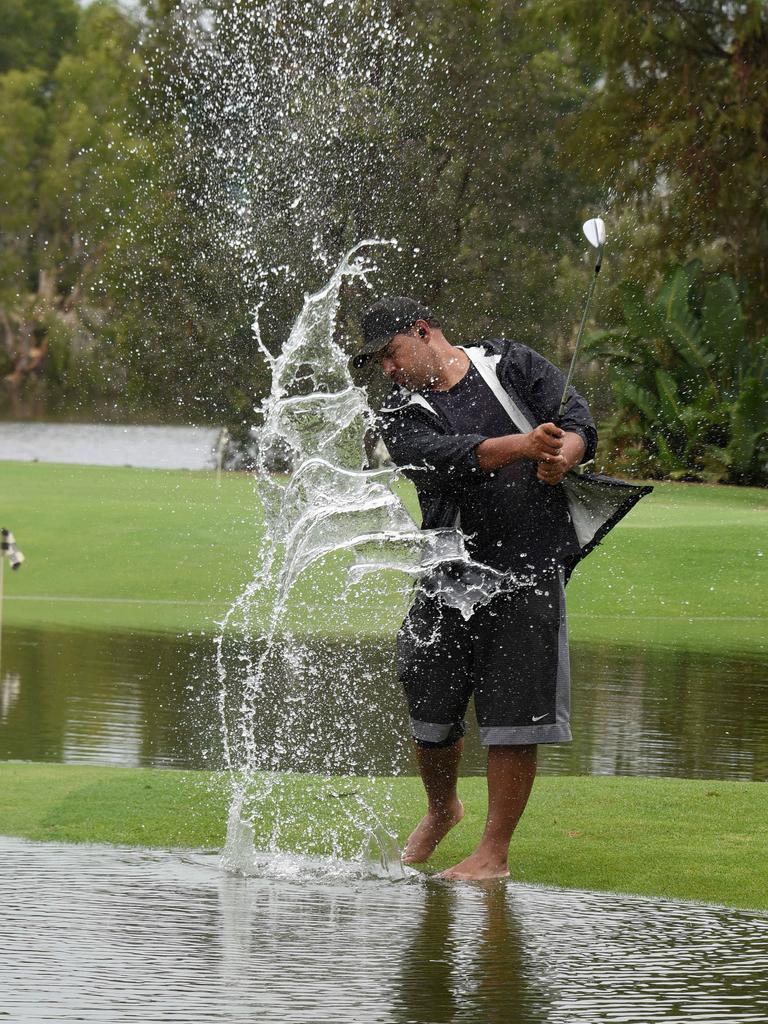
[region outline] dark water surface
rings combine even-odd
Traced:
[[[768,1020],[768,915],[689,904],[506,884],[453,886],[416,877],[400,882],[355,876],[318,878],[240,877],[223,874],[213,856],[50,844],[0,838],[0,898],[5,912],[0,916],[0,1017],[17,1022],[67,1021],[130,1022],[268,1022],[272,1024],[439,1024],[568,1024],[684,1022],[743,1024]]]
[[[5,628],[0,671],[0,759],[186,768],[217,768],[223,765],[217,701],[219,689],[210,639],[144,634],[110,634]],[[572,653],[574,744],[545,748],[542,769],[551,773],[647,775],[768,781],[768,659],[620,647],[576,646]],[[311,653],[314,692],[321,702],[308,704],[310,717],[322,723],[322,741],[298,764],[296,750],[289,752],[291,768],[312,771],[373,771],[379,773],[415,771],[406,737],[407,722],[389,644],[350,647],[326,642]],[[484,771],[484,753],[470,727],[463,772],[472,775]],[[299,683],[286,667],[285,692],[297,701]],[[361,740],[349,735],[338,722],[359,721]],[[354,693],[354,715],[334,709],[334,702],[347,702]]]

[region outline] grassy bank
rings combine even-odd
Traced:
[[[528,810],[513,841],[512,869],[515,880],[531,883],[704,901],[745,908],[768,909],[765,865],[768,860],[768,788],[764,784],[610,777],[539,777]],[[34,764],[0,763],[0,834],[47,840],[112,843],[156,847],[220,847],[223,842],[228,788],[225,778],[204,773]],[[465,857],[479,837],[485,814],[485,781],[466,777],[459,785],[468,815],[440,847],[429,868],[440,869]],[[287,842],[299,850],[306,841],[304,824],[311,810],[316,820],[338,823],[339,802],[324,796],[318,781],[296,775],[287,779],[284,794],[295,809],[299,825]],[[387,822],[403,839],[423,811],[420,781],[410,778],[374,781],[372,794],[383,802],[391,785],[393,800]],[[268,813],[257,827],[256,843],[264,845],[272,827]],[[338,779],[338,787],[347,792],[358,784],[355,779]],[[322,835],[310,850],[325,853]]]
[[[14,625],[185,632],[212,629],[251,574],[262,526],[255,485],[250,477],[226,473],[219,486],[211,473],[0,462],[0,519],[15,532],[28,561],[19,573],[6,573],[5,622]],[[757,489],[661,484],[578,569],[568,589],[572,637],[577,641],[659,644],[716,651],[730,649],[753,653],[768,650],[768,493]],[[364,606],[354,594],[345,609],[340,606],[341,574],[333,561],[305,581],[294,608],[293,624],[301,628],[387,632],[394,627],[405,603],[392,580],[380,581],[375,601]],[[415,512],[414,492],[403,486],[404,498]],[[336,611],[334,626],[328,628],[329,608]]]

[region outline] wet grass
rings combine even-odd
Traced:
[[[13,529],[28,561],[18,573],[6,573],[4,620],[14,625],[110,630],[211,631],[251,574],[262,526],[255,485],[249,476],[225,473],[219,486],[213,473],[0,462],[3,524]],[[656,645],[713,651],[734,650],[752,654],[768,650],[768,492],[757,489],[661,484],[578,569],[569,587],[571,634],[575,641]],[[408,599],[397,591],[402,577],[366,579],[366,601],[357,590],[346,604],[340,600],[343,575],[333,561],[303,579],[290,619],[294,627],[319,632],[390,633],[395,627]],[[414,492],[403,485],[404,498],[415,513]]]
[[[724,782],[608,777],[542,777],[537,780],[529,807],[513,841],[511,864],[514,879],[527,883],[703,901],[744,908],[768,909],[764,867],[768,859],[768,788],[762,783]],[[198,772],[8,763],[0,764],[0,833],[40,840],[109,843],[147,847],[218,848],[223,844],[229,790],[226,776]],[[290,805],[295,813],[296,827],[286,833],[285,848],[327,854],[327,835],[339,819],[339,801],[328,797],[328,787],[312,777],[288,776],[281,786],[282,806]],[[422,812],[423,796],[419,779],[362,780],[336,779],[337,787],[347,793],[361,785],[381,807],[390,806],[385,819],[403,840]],[[459,786],[468,814],[441,846],[428,868],[439,870],[467,856],[481,833],[485,811],[484,779],[464,778]],[[256,843],[265,846],[273,826],[269,804],[257,825]],[[309,843],[306,822],[310,817],[324,826]],[[350,836],[349,850],[359,844],[359,837]]]

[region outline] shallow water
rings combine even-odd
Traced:
[[[205,1022],[240,1021],[435,1024],[442,1022],[540,1024],[691,1022],[740,1024],[765,1020],[768,1013],[768,915],[688,904],[505,884],[460,887],[414,877],[402,882],[359,876],[359,869],[322,878],[238,877],[221,873],[215,856],[52,844],[0,838],[2,916],[0,920],[0,1015],[14,1021]]]
[[[214,449],[219,433],[219,428],[202,427],[20,422],[0,422],[0,460],[32,461],[89,465],[176,469],[210,469],[214,467]]]
[[[146,634],[112,634],[5,628],[0,676],[0,759],[186,768],[221,767],[222,760],[213,641]],[[647,775],[731,779],[768,780],[768,696],[766,660],[624,647],[575,646],[572,655],[574,686],[574,743],[542,750],[543,770],[550,773]],[[314,648],[312,684],[323,693],[324,706],[309,705],[310,719],[322,720],[322,729],[305,762],[291,767],[313,771],[369,770],[379,774],[416,771],[406,737],[407,721],[388,643],[356,647],[327,642]],[[351,742],[333,711],[333,699],[343,701],[345,689],[337,687],[340,676],[357,688],[356,720],[365,742]],[[484,754],[471,727],[462,768],[467,775],[484,771]],[[285,684],[296,698],[299,682],[293,676]]]

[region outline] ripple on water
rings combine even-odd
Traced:
[[[363,876],[356,866],[340,880],[337,864],[325,878],[315,863],[310,878],[240,877],[222,873],[216,857],[2,839],[0,1014],[14,1021],[205,1022],[265,1020],[271,1022],[430,1024],[447,1021],[540,1024],[691,1022],[764,1022],[768,1014],[768,915],[705,906],[513,885],[454,886],[413,877],[398,883]]]

